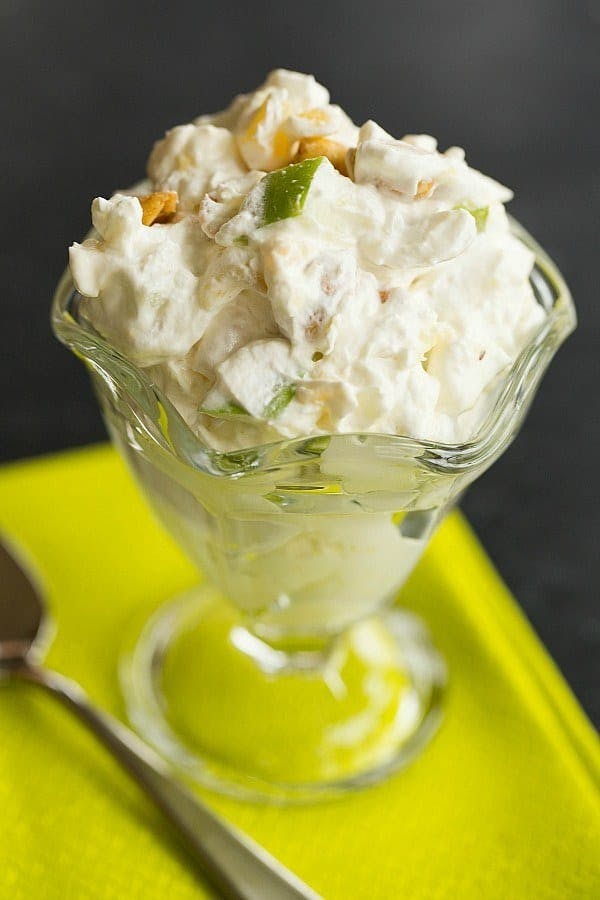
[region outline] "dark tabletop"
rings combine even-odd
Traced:
[[[49,334],[48,309],[53,287],[66,261],[66,246],[88,230],[90,200],[140,178],[149,146],[168,127],[227,104],[233,94],[256,87],[269,69],[279,65],[314,73],[357,121],[373,118],[394,134],[425,131],[438,137],[442,146],[465,145],[470,162],[516,189],[511,209],[558,262],[575,296],[581,324],[554,361],[523,430],[510,450],[469,492],[463,505],[497,566],[591,716],[600,721],[598,681],[599,615],[599,393],[600,323],[598,197],[600,185],[600,3],[596,0],[506,0],[502,2],[367,0],[279,2],[168,2],[6,0],[1,10],[2,121],[2,294],[0,308],[1,457],[6,460],[102,439],[104,432],[82,366]]]

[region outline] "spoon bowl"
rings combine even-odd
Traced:
[[[0,572],[2,576],[0,596],[0,672],[5,668],[12,667],[30,659],[39,659],[49,628],[49,620],[45,613],[45,605],[42,598],[42,593],[28,567],[18,561],[17,552],[9,548],[4,538],[0,543]]]

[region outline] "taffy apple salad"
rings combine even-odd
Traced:
[[[409,134],[398,140],[370,120],[358,128],[312,76],[276,69],[256,91],[237,97],[226,110],[171,129],[154,147],[148,160],[148,180],[135,190],[93,200],[92,218],[96,236],[70,248],[70,266],[86,318],[111,344],[139,366],[170,400],[194,432],[215,449],[230,450],[286,438],[322,433],[377,432],[450,443],[467,440],[480,426],[505,372],[541,324],[544,314],[528,282],[534,256],[511,232],[504,206],[512,191],[467,165],[464,151],[456,146],[439,153],[434,137]]]

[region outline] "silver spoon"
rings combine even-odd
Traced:
[[[154,801],[179,832],[206,877],[229,900],[319,900],[319,896],[256,843],[224,822],[172,777],[166,763],[134,733],[110,716],[92,706],[81,687],[67,678],[40,665],[42,639],[46,628],[45,605],[40,590],[4,545],[0,542],[0,680],[15,678],[39,685],[59,699],[89,728]]]

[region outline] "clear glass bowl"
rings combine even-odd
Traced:
[[[553,263],[516,222],[513,230],[537,254],[531,284],[548,317],[498,386],[496,401],[474,439],[461,445],[444,445],[397,436],[372,434],[322,435],[274,443],[231,453],[216,452],[194,435],[171,404],[144,373],[103,340],[79,314],[79,297],[67,271],[57,288],[51,316],[55,333],[89,368],[110,435],[162,523],[210,581],[184,597],[170,601],[150,619],[127,657],[123,681],[129,716],[140,732],[176,765],[204,785],[245,798],[281,801],[318,799],[373,782],[412,759],[438,726],[446,670],[422,623],[393,603],[440,519],[470,483],[495,461],[518,431],[544,371],[577,320],[569,291]]]

